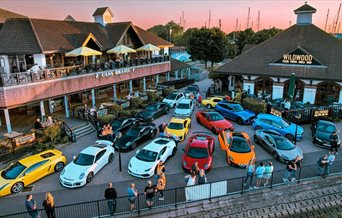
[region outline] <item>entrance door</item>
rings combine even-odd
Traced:
[[[341,88],[342,87],[337,84],[332,82],[322,82],[324,83],[319,83],[317,86],[315,101],[315,104],[320,105],[328,105],[334,102],[338,102]]]
[[[267,98],[271,99],[272,97],[273,84],[273,80],[267,77],[260,77],[256,79],[255,84],[255,88],[254,92],[257,97],[263,99]]]

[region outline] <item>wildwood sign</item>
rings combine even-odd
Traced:
[[[134,67],[128,68],[119,69],[112,71],[106,71],[94,74],[96,79],[105,77],[109,77],[117,75],[120,75],[126,73],[134,72],[135,68]]]
[[[301,48],[297,48],[297,49],[293,51],[286,54],[283,54],[281,58],[276,61],[275,63],[282,64],[288,64],[307,65],[321,65],[313,56],[305,51]]]

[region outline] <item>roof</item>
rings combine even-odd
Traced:
[[[139,35],[143,38],[144,44],[149,44],[149,43],[157,46],[166,47],[172,47],[173,45],[173,44],[151,33],[137,26],[134,26],[135,29]]]
[[[261,118],[262,119],[263,118],[277,120],[281,120],[282,118],[278,116],[270,114],[260,114],[256,117],[259,119]]]
[[[242,53],[245,52],[250,49],[254,47],[255,46],[257,45],[253,44],[245,44],[245,46],[243,48]]]
[[[5,21],[6,20],[12,18],[25,18],[26,16],[20,14],[5,10],[6,9],[1,9],[0,7],[0,23],[4,23]]]
[[[95,143],[94,145],[87,147],[80,152],[81,153],[83,154],[94,155],[100,151],[104,149],[103,148],[98,146],[97,147]]]
[[[64,21],[76,21],[71,15],[67,15],[64,19]]]
[[[332,122],[327,120],[318,120],[317,123],[322,123],[327,125],[331,125],[335,126],[336,125]]]
[[[340,58],[342,55],[342,42],[317,27],[313,25],[294,25],[286,30],[241,54],[228,63],[223,65],[214,71],[219,74],[240,75],[246,75],[284,77],[290,77],[294,72],[297,78],[331,80],[336,81],[342,81],[342,62]],[[308,66],[300,65],[278,64],[274,64],[278,59],[282,58],[284,54],[287,54],[299,48],[305,51],[313,56],[322,66]]]
[[[173,117],[170,121],[170,122],[177,123],[183,123],[186,119],[179,118]]]
[[[316,9],[306,3],[304,5],[300,7],[293,11],[296,13],[296,14],[302,12],[316,12]]]
[[[191,99],[182,99],[179,101],[179,105],[181,103],[190,103],[191,101]]]
[[[185,63],[177,60],[178,59],[171,58],[171,70],[172,72],[182,69],[186,69],[191,67],[191,65]]]
[[[112,17],[113,16],[114,16],[113,12],[111,11],[109,7],[100,7],[102,8],[97,8],[93,14],[92,16],[100,16],[102,15],[108,10]]]

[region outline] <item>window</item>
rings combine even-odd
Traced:
[[[165,150],[166,152],[166,147],[164,147],[160,152],[158,156],[158,159],[160,159],[163,154],[164,156]]]
[[[273,123],[269,120],[265,119],[261,119],[259,120],[265,124],[271,125]]]
[[[213,102],[217,102],[222,101],[222,99],[214,99]]]
[[[97,162],[100,158],[101,160],[101,157],[105,154],[106,150],[103,150],[99,152],[96,156],[95,162]]]
[[[25,175],[26,175],[34,171],[35,170],[36,170],[50,160],[45,160],[34,164],[25,171]]]

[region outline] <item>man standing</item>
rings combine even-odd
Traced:
[[[150,179],[147,183],[147,185],[144,190],[144,195],[146,196],[146,200],[147,206],[150,208],[148,209],[152,209],[154,198],[156,190],[155,186],[151,184],[153,183],[151,181]]]
[[[38,218],[38,213],[36,203],[37,202],[32,199],[32,195],[30,194],[26,196],[26,198],[25,205],[27,210],[29,214],[32,218]]]
[[[162,172],[159,177],[157,183],[156,189],[159,191],[160,195],[159,201],[160,200],[164,200],[164,196],[163,193],[166,186],[166,177],[164,172]]]
[[[337,145],[338,139],[337,132],[335,131],[334,130],[330,136],[331,142],[331,151],[332,153],[335,149],[336,155],[338,152],[338,147],[337,149],[338,143]]]
[[[333,151],[328,153],[330,154],[329,155],[327,159],[327,163],[325,171],[325,173],[328,177],[330,173],[330,168],[335,160],[335,152]]]
[[[317,162],[318,173],[316,175],[323,177],[325,176],[325,172],[328,161],[328,155],[323,155],[325,156],[320,157]]]
[[[292,174],[292,171],[295,170],[296,170],[296,164],[295,166],[294,162],[290,161],[292,162],[288,162],[286,167],[286,171],[283,179],[284,182],[289,182],[289,178]]]
[[[198,183],[199,185],[207,183],[207,178],[205,174],[205,171],[202,169],[201,169],[198,176]]]
[[[111,216],[113,216],[116,211],[116,202],[117,194],[116,189],[112,187],[112,183],[108,183],[108,187],[105,191],[105,198],[107,201],[108,206]]]

